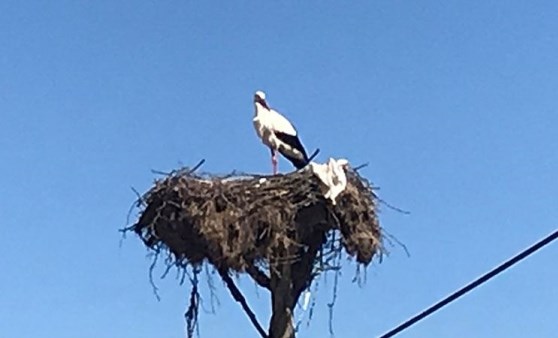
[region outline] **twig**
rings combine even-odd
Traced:
[[[124,234],[129,231],[134,229],[135,228],[135,224],[130,226],[129,226],[122,229],[119,229],[118,231],[123,233]]]
[[[411,214],[411,212],[409,211],[404,210],[394,206],[388,203],[384,200],[380,198],[378,198],[378,201],[388,207],[388,208],[400,213],[407,215]]]
[[[201,159],[193,168],[188,171],[188,174],[192,174],[193,173],[198,169],[205,163],[205,159]]]
[[[160,279],[162,279],[166,278],[166,277],[174,265],[170,264],[166,262],[167,265],[165,270],[163,274],[161,275]]]
[[[150,264],[149,273],[149,280],[150,284],[152,287],[153,292],[157,300],[160,301],[160,297],[158,292],[158,288],[155,284],[153,278],[153,272],[155,268],[158,259],[159,253],[159,251],[156,251],[151,266]]]
[[[190,295],[190,303],[188,309],[184,315],[187,323],[187,330],[188,338],[192,338],[194,330],[199,330],[198,323],[199,308],[200,300],[200,296],[198,290],[198,275],[200,271],[198,267],[193,267],[193,278],[190,279],[192,285],[192,289]],[[198,334],[199,337],[199,331]]]
[[[134,229],[135,228],[135,224],[132,225],[118,230],[122,235],[119,241],[119,248],[122,248],[123,242],[125,238],[126,240],[126,233],[129,231]]]
[[[166,176],[169,176],[173,173],[171,172],[165,172],[157,170],[152,169],[151,171],[154,175],[155,174]]]
[[[186,280],[186,278],[187,276],[189,280],[192,280],[192,278],[188,272],[187,270],[187,266],[186,265],[183,269],[179,269],[178,271],[182,270],[182,275],[181,273],[180,278],[179,285],[183,285]],[[178,275],[177,278],[179,277]]]
[[[331,337],[334,337],[333,324],[333,312],[337,297],[338,283],[338,281],[340,273],[340,269],[335,271],[334,275],[333,296],[331,302],[327,304],[327,305],[329,309],[329,332]],[[341,261],[340,263],[341,259],[342,252],[340,250],[337,256],[337,264],[340,268]]]
[[[204,268],[204,269],[206,277],[207,286],[209,290],[210,296],[210,309],[207,309],[204,305],[203,301],[201,302],[202,308],[204,312],[214,314],[216,313],[215,306],[220,306],[220,302],[217,296],[216,295],[216,288],[214,284],[212,276],[209,271],[209,265],[205,263]]]
[[[252,263],[246,269],[246,271],[258,285],[269,290],[270,290],[270,278],[262,271]]]
[[[384,229],[383,231],[384,233],[384,237],[387,238],[388,241],[391,246],[393,246],[393,242],[394,242],[403,248],[408,258],[409,257],[411,256],[409,251],[405,244],[404,244],[400,241],[393,235],[389,233]]]
[[[139,206],[143,204],[146,204],[143,198],[139,192],[133,187],[130,187],[132,191],[136,194],[137,198],[136,203],[138,203],[138,207]]]
[[[187,175],[191,174],[201,167],[205,162],[205,159],[201,159],[193,168],[184,168],[177,170],[173,170],[170,172],[166,172],[152,169],[151,172],[154,174],[156,174],[165,176],[169,176],[177,174],[185,173]]]
[[[358,170],[362,169],[368,166],[370,164],[367,162],[365,163],[353,168],[354,171],[358,172]]]
[[[361,272],[361,267],[364,267],[363,265],[359,264],[356,265],[355,275],[351,281],[353,283],[357,283],[358,286],[361,287],[367,282],[367,270],[364,268],[363,268]],[[364,276],[360,275],[363,274]]]
[[[259,323],[254,313],[247,304],[246,300],[231,278],[226,271],[218,270],[219,273],[227,286],[233,297],[236,301],[240,303],[243,309],[246,313],[252,323],[261,336],[263,338],[269,338],[266,332]]]
[[[130,222],[130,216],[134,208],[138,207],[142,205],[146,205],[147,204],[144,199],[141,195],[134,187],[130,187],[131,189],[135,194],[137,198],[136,201],[133,202],[130,207],[127,214],[126,224],[129,224]]]

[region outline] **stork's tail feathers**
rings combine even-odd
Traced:
[[[300,169],[304,168],[309,162],[308,158],[306,156],[304,159],[293,157],[286,155],[284,155],[286,159],[287,159],[292,163],[295,168]]]
[[[307,161],[308,161],[308,163],[310,162],[319,154],[320,150],[318,147],[310,156]]]
[[[303,147],[301,145],[298,149],[294,149],[280,145],[278,150],[285,158],[291,162],[296,169],[300,169],[304,167],[309,163],[309,159]]]
[[[283,156],[290,161],[297,170],[301,169],[308,165],[318,154],[320,151],[320,149],[316,149],[311,155],[309,158],[304,151],[303,154],[304,158],[289,156],[289,154],[283,154]]]

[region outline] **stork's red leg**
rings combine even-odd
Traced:
[[[271,152],[271,157],[273,173],[275,176],[278,172],[278,164],[277,157],[276,153],[274,149],[270,148]]]

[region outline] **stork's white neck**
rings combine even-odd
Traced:
[[[256,117],[264,115],[269,113],[269,110],[261,104],[257,102],[254,103],[255,107],[255,115]]]

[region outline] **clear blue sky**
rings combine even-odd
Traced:
[[[126,225],[126,212],[134,198],[130,185],[144,192],[154,180],[150,169],[168,170],[206,158],[205,170],[216,172],[243,171],[270,172],[269,152],[260,144],[251,125],[253,91],[266,90],[269,102],[294,120],[308,149],[321,148],[319,160],[344,156],[355,164],[371,162],[363,173],[380,187],[383,199],[413,212],[408,217],[383,208],[382,225],[410,248],[411,258],[396,246],[382,264],[369,266],[366,285],[361,288],[351,283],[354,271],[349,265],[342,276],[334,323],[337,337],[376,337],[555,229],[557,225],[558,157],[558,3],[554,1],[289,1],[75,1],[4,1],[0,2],[0,228],[2,232],[0,294],[0,337],[92,337],[183,338],[183,316],[189,289],[171,278],[159,282],[161,301],[154,299],[148,280],[149,260],[141,243],[131,235],[120,249],[118,229]],[[558,304],[557,244],[553,245],[405,332],[399,337],[556,337]],[[256,332],[218,280],[220,306],[215,314],[201,314],[201,337],[257,337]],[[327,305],[332,291],[323,282],[313,323],[300,332],[300,337],[327,337]],[[244,278],[239,282],[264,325],[268,323],[268,296]],[[279,169],[291,169],[284,160]]]

